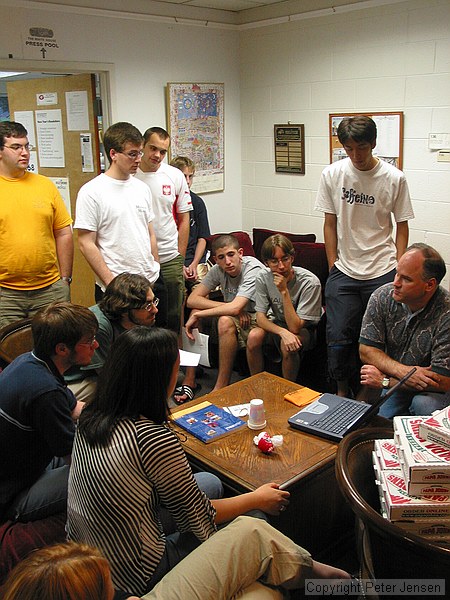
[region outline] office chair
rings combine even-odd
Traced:
[[[446,579],[447,595],[450,590],[450,547],[438,542],[433,542],[405,531],[381,516],[379,496],[372,465],[372,453],[375,439],[393,438],[392,429],[380,428],[366,428],[350,433],[339,445],[336,460],[336,477],[340,489],[356,516],[356,526],[357,548],[360,561],[361,579]],[[427,596],[428,600],[434,596]]]
[[[31,327],[31,319],[27,318],[15,322],[0,329],[0,359],[7,364],[11,363],[15,358],[21,354],[32,350],[33,346],[33,341]]]

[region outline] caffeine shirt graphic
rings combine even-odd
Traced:
[[[394,220],[397,224],[415,218],[405,176],[400,170],[384,161],[379,160],[374,168],[368,171],[361,171],[355,168],[350,159],[346,158],[326,167],[322,173],[317,194],[315,209],[328,214],[336,215],[337,255],[335,266],[345,275],[358,280],[368,280],[383,276],[396,267],[396,248],[394,238]]]
[[[348,189],[344,187],[342,189],[342,194],[341,198],[349,204],[368,204],[372,205],[375,204],[375,199],[373,195],[366,194],[362,193],[357,193],[357,191],[352,188]]]

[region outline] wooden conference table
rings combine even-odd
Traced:
[[[334,462],[338,444],[292,429],[287,421],[299,408],[283,399],[285,394],[299,388],[298,384],[268,373],[263,372],[211,393],[173,410],[173,413],[206,401],[221,407],[247,403],[254,398],[264,399],[267,423],[264,429],[271,435],[280,434],[284,435],[284,444],[269,455],[264,454],[253,444],[253,438],[260,432],[244,427],[207,445],[188,434],[180,439],[188,438],[183,443],[189,461],[195,470],[209,471],[219,476],[231,494],[251,491],[263,484],[272,481],[281,485],[291,493],[290,504],[287,510],[271,520],[275,526],[312,552],[321,554],[338,541],[352,526],[352,517],[338,489],[334,474]],[[175,427],[181,434],[186,433],[173,422]]]

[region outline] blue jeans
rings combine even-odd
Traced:
[[[5,517],[11,520],[23,522],[28,522],[42,519],[47,517],[67,510],[67,495],[69,467],[62,458],[54,458],[43,473],[32,486],[22,491],[18,494],[5,512]]]
[[[450,392],[445,393],[429,392],[418,392],[402,390],[394,393],[380,408],[378,414],[386,418],[392,418],[398,415],[429,415],[434,411],[443,409],[450,404]],[[384,390],[383,395],[386,393]]]
[[[356,280],[344,274],[337,268],[333,266],[329,274],[326,284],[325,291],[327,326],[328,364],[330,375],[335,381],[347,380],[353,377],[359,378],[359,361],[358,344],[363,316],[369,299],[372,293],[382,285],[393,281],[395,274],[395,269],[383,276],[367,280]]]

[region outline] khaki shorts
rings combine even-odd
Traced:
[[[237,332],[238,344],[240,348],[245,348],[247,343],[248,336],[251,330],[257,327],[256,318],[256,313],[251,313],[251,318],[250,327],[247,329],[242,329],[240,325],[239,318],[230,316],[229,318],[234,322]]]
[[[279,335],[268,332],[264,338],[263,349],[264,355],[274,362],[281,362],[282,357],[281,348],[281,338]],[[301,352],[309,350],[315,346],[316,340],[316,328],[304,328],[300,330],[299,336],[303,346],[298,350]]]

